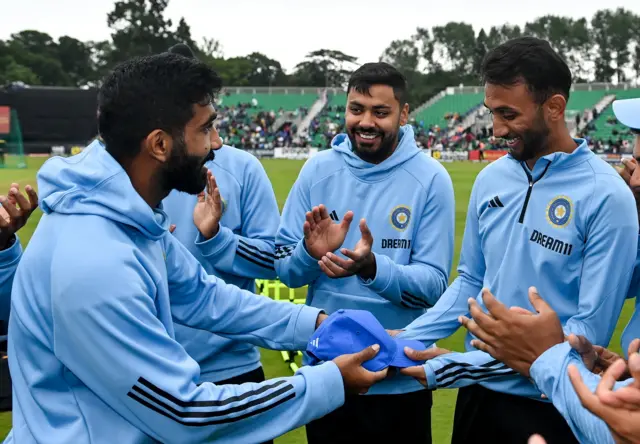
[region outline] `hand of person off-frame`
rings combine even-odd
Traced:
[[[640,221],[640,169],[636,160],[632,158],[630,159],[622,159],[623,166],[617,168],[617,169],[621,176],[625,181],[632,191],[636,201],[636,205],[638,210],[638,216]]]
[[[389,368],[376,372],[372,372],[362,367],[363,363],[375,357],[380,348],[377,343],[357,353],[340,356],[332,360],[340,370],[343,380],[346,394],[363,394],[367,392],[371,386],[385,378]]]
[[[317,260],[319,260],[328,253],[336,250],[342,246],[348,232],[351,223],[353,219],[353,211],[347,212],[340,223],[335,223],[330,217],[328,211],[324,205],[320,205],[312,208],[312,211],[306,212],[306,219],[303,226],[304,238],[305,245],[310,255]]]
[[[405,347],[404,352],[410,359],[418,361],[427,361],[441,355],[451,353],[451,351],[449,350],[437,347],[433,347],[420,351]],[[423,365],[419,365],[415,366],[400,369],[400,373],[404,375],[413,377],[424,386],[427,386],[426,376]]]
[[[578,369],[573,365],[569,365],[568,369],[569,377],[578,397],[585,408],[603,420],[609,428],[616,443],[640,443],[640,356],[637,351],[640,341],[636,340],[633,344],[636,348],[635,352],[630,353],[628,364],[622,359],[618,360],[605,371],[594,393],[585,385]],[[614,389],[615,382],[619,380],[626,369],[634,380],[627,386]]]
[[[529,291],[529,299],[537,313],[528,312],[521,308],[510,309],[496,299],[488,289],[483,289],[482,297],[489,314],[485,313],[475,299],[469,299],[470,313],[473,319],[462,316],[458,319],[477,339],[471,341],[472,346],[487,353],[528,378],[531,365],[536,359],[548,349],[565,341],[565,337],[559,318],[553,310],[540,296],[535,288],[531,287]]]
[[[585,337],[581,335],[570,334],[568,337],[568,341],[571,346],[581,357],[586,368],[595,374],[600,374],[607,370],[614,362],[622,358],[620,355],[603,347],[591,344],[591,342]],[[622,376],[628,376],[628,373]]]
[[[376,266],[375,257],[371,250],[373,245],[373,237],[366,223],[366,219],[361,219],[359,226],[361,233],[361,238],[357,243],[353,250],[342,248],[340,252],[348,258],[344,259],[330,252],[327,253],[319,262],[319,266],[326,275],[332,278],[341,278],[355,275],[359,275],[364,279],[373,279],[376,274]]]
[[[0,250],[4,250],[9,246],[9,242],[13,237],[27,222],[32,213],[38,206],[38,197],[36,191],[28,184],[25,189],[28,199],[21,193],[17,183],[12,183],[7,196],[0,196],[0,232]]]
[[[222,216],[222,199],[215,178],[212,173],[208,170],[207,177],[206,194],[204,191],[198,194],[198,200],[194,209],[193,216],[194,223],[202,235],[206,239],[210,239],[218,233],[219,229],[219,222]]]

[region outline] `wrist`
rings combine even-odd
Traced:
[[[315,328],[317,329],[321,324],[328,316],[328,315],[322,312],[320,312],[317,317],[316,322]]]
[[[376,275],[377,271],[375,256],[371,251],[366,259],[364,265],[358,274],[363,280],[367,280],[374,279]]]
[[[219,222],[216,222],[214,226],[207,230],[200,230],[200,232],[204,239],[209,240],[217,235],[219,231],[220,227]]]
[[[12,246],[16,239],[15,234],[8,235],[4,234],[0,235],[0,251],[2,251],[6,250]]]

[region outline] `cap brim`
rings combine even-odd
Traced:
[[[640,129],[640,98],[636,98],[632,99],[615,100],[612,105],[613,111],[616,118],[619,122],[628,127],[634,129]]]
[[[397,352],[389,365],[393,367],[404,368],[419,365],[423,363],[422,361],[415,361],[411,359],[405,354],[404,350],[405,346],[418,351],[426,350],[427,347],[421,342],[416,340],[408,340],[397,338],[393,338],[397,344]]]

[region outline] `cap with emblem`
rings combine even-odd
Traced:
[[[311,359],[311,364],[331,360],[341,355],[357,353],[370,346],[378,344],[380,349],[376,356],[363,364],[364,368],[370,371],[377,371],[390,367],[403,368],[422,364],[422,361],[415,361],[408,358],[404,352],[404,346],[417,350],[425,350],[426,346],[422,342],[414,340],[404,340],[390,336],[377,319],[368,311],[360,310],[340,309],[325,319],[311,337],[306,350]]]

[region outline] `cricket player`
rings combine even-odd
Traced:
[[[280,220],[280,215],[273,189],[264,168],[256,157],[244,151],[222,144],[216,129],[212,128],[210,133],[212,138],[211,147],[215,153],[215,159],[205,163],[205,167],[213,173],[212,183],[213,195],[205,196],[203,192],[200,197],[176,190],[172,191],[163,201],[163,208],[176,228],[172,233],[198,260],[209,274],[213,274],[228,283],[255,293],[255,279],[277,279],[274,264],[275,237]],[[189,355],[197,361],[201,369],[200,380],[219,384],[239,384],[247,382],[261,382],[265,379],[258,350],[253,344],[228,338],[206,331],[175,324],[176,339],[181,343]],[[168,51],[192,58],[196,57],[187,45],[176,45]],[[204,217],[202,211],[211,209],[213,217]],[[210,199],[210,205],[203,205],[206,198]]]
[[[428,345],[455,332],[461,325],[459,318],[468,314],[470,298],[482,303],[481,289],[488,288],[504,306],[533,309],[526,292],[535,284],[558,315],[562,332],[556,339],[563,340],[566,334],[582,335],[595,345],[608,345],[626,296],[634,266],[638,233],[638,219],[632,193],[616,171],[590,151],[585,140],[571,138],[565,123],[565,112],[571,85],[571,74],[567,65],[546,41],[523,36],[509,41],[488,52],[481,69],[485,85],[485,105],[493,115],[494,134],[508,141],[510,153],[482,170],[475,181],[470,198],[457,278],[434,307],[407,327],[399,337],[422,340]],[[427,365],[402,370],[424,381],[433,377],[439,383],[455,384],[465,380],[475,383],[459,390],[454,421],[452,442],[524,442],[536,432],[550,443],[574,443],[576,439],[564,418],[532,382],[486,353],[478,350],[459,362],[437,363],[432,375]],[[468,334],[465,343],[467,351],[475,350]],[[503,371],[501,379],[491,374],[496,371]],[[533,346],[533,332],[528,332]]]
[[[40,204],[44,214],[15,273],[9,329],[9,359],[14,395],[13,428],[6,442],[14,443],[201,443],[262,443],[340,407],[346,392],[365,390],[387,372],[369,373],[359,365],[376,354],[375,345],[355,355],[342,356],[316,367],[302,369],[293,377],[241,385],[200,383],[200,368],[174,337],[174,322],[263,347],[301,349],[326,316],[320,309],[273,301],[228,284],[206,272],[189,251],[168,231],[169,220],[160,203],[174,189],[194,195],[203,190],[211,173],[203,166],[210,153],[212,124],[216,116],[211,100],[222,84],[218,74],[202,62],[169,53],[130,60],[117,66],[104,80],[99,91],[99,129],[105,145],[95,142],[76,157],[50,159],[38,173]]]
[[[549,399],[564,417],[580,442],[598,444],[631,441],[631,436],[636,442],[640,437],[640,357],[637,352],[640,345],[640,314],[637,297],[640,293],[640,250],[638,250],[633,276],[627,297],[636,297],[636,309],[622,335],[622,348],[626,355],[622,357],[602,347],[592,345],[587,338],[573,334],[566,340],[557,314],[549,305],[534,289],[530,289],[530,300],[538,315],[534,316],[527,312],[509,310],[487,291],[483,301],[494,319],[489,319],[475,301],[470,301],[473,320],[463,317],[463,324],[478,338],[472,344],[492,355],[495,359],[533,380],[542,393]],[[633,159],[626,162],[620,174],[630,186],[640,209],[640,169],[636,166],[640,155],[640,98],[614,101],[613,109],[617,119],[637,133]],[[435,375],[441,367],[465,361],[469,364],[465,372],[498,376],[506,370],[496,370],[499,365],[479,367],[467,356],[482,352],[443,354],[428,363],[432,382],[441,378]],[[626,249],[633,251],[637,247],[636,236],[628,239]],[[464,381],[447,384],[453,388]],[[624,364],[628,358],[628,370]]]
[[[276,241],[276,269],[281,280],[290,287],[308,286],[307,305],[321,307],[332,313],[339,309],[362,309],[372,312],[387,330],[400,328],[423,314],[436,303],[447,286],[453,256],[455,207],[452,182],[444,166],[417,148],[412,128],[407,122],[409,109],[406,99],[407,86],[404,76],[387,63],[367,63],[354,72],[349,80],[345,118],[346,134],[336,135],[331,144],[332,149],[321,152],[306,162],[286,201]],[[431,442],[430,407],[432,402],[431,393],[411,378],[400,375],[373,386],[368,395],[347,398],[344,407],[306,426],[309,444],[365,441],[378,442]]]

